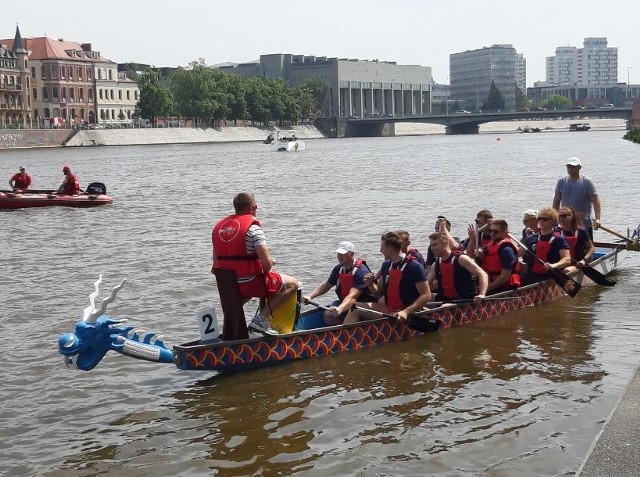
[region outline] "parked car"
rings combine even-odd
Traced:
[[[583,110],[587,109],[583,106],[579,106],[577,105],[573,107],[576,109]]]
[[[516,111],[518,112],[529,112],[529,109],[527,108],[521,108]]]
[[[546,111],[546,109],[545,108],[541,108],[541,107],[536,106],[531,108],[531,111]]]
[[[599,108],[601,109],[613,109],[614,107],[614,105],[609,103],[610,104],[604,104],[604,105]]]
[[[466,110],[459,110],[454,113],[456,114],[471,114],[471,112]]]

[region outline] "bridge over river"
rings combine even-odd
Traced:
[[[445,115],[403,116],[387,116],[363,118],[339,118],[347,121],[343,128],[338,123],[339,137],[342,129],[342,136],[353,137],[364,137],[393,136],[395,132],[395,124],[399,122],[422,123],[433,123],[445,126],[447,134],[478,134],[480,124],[499,121],[549,119],[569,118],[578,122],[582,122],[590,118],[613,118],[631,120],[632,116],[632,108],[587,109],[571,109],[547,111],[534,111],[487,113],[458,113]]]

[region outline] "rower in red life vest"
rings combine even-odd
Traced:
[[[491,237],[488,231],[489,228],[493,219],[491,211],[487,209],[483,209],[477,213],[474,223],[468,226],[468,238],[462,244],[463,248],[469,256],[474,256],[472,249],[477,250],[491,242]]]
[[[569,206],[565,206],[558,209],[558,231],[567,241],[569,248],[571,258],[576,268],[581,268],[591,262],[593,255],[595,251],[595,247],[587,231],[581,226],[581,222],[575,210]],[[566,267],[565,272],[569,271],[574,267]]]
[[[22,191],[27,190],[30,186],[32,182],[31,176],[27,173],[24,167],[20,167],[19,172],[13,175],[9,181],[9,184],[14,191]]]
[[[76,195],[80,193],[80,186],[79,182],[77,178],[71,171],[69,166],[65,165],[63,168],[63,174],[65,175],[65,179],[56,192],[60,194],[71,195]]]
[[[216,268],[235,270],[237,278],[239,291],[245,303],[252,297],[265,298],[263,307],[252,320],[248,326],[250,330],[267,334],[277,334],[266,318],[274,310],[287,301],[298,290],[298,279],[271,270],[275,263],[268,249],[264,233],[255,215],[257,204],[252,193],[245,192],[237,195],[233,201],[235,213],[219,221],[212,230],[213,258],[212,274]]]
[[[450,248],[446,234],[439,232],[434,232],[429,236],[430,246],[436,257],[436,261],[429,271],[428,278],[429,285],[438,289],[437,300],[446,301],[461,299],[473,299],[476,304],[481,304],[486,294],[488,283],[488,276],[475,262],[472,258],[458,251],[454,252]]]
[[[461,250],[461,242],[458,237],[454,237],[451,233],[451,222],[444,216],[438,216],[435,225],[435,232],[441,232],[447,235],[449,246],[452,251],[457,251]],[[427,253],[426,263],[425,268],[428,273],[432,265],[435,263],[436,259],[435,255],[429,246]]]
[[[340,243],[335,251],[338,263],[332,270],[328,278],[307,296],[302,297],[306,302],[324,294],[334,287],[339,299],[333,301],[323,315],[324,324],[331,326],[341,324],[354,303],[359,302],[371,302],[375,300],[367,288],[364,278],[371,271],[363,259],[355,259],[355,247],[352,242],[345,241]]]
[[[549,278],[547,270],[550,268],[555,268],[562,269],[570,265],[571,261],[570,257],[569,246],[565,238],[554,231],[554,227],[558,219],[558,212],[549,206],[538,210],[538,220],[539,232],[532,234],[523,241],[523,245],[541,259],[543,263],[533,258],[527,250],[519,249],[519,253],[524,259],[527,266],[527,272],[521,275],[521,284],[525,285],[540,281]]]
[[[420,262],[401,252],[401,237],[395,232],[387,232],[381,238],[380,251],[386,259],[381,268],[381,279],[376,281],[373,274],[366,274],[365,282],[374,297],[384,297],[384,302],[362,303],[360,307],[396,316],[400,322],[405,321],[410,314],[420,311],[431,298],[431,294],[427,281],[426,272]],[[364,311],[354,309],[346,316],[344,323],[355,323],[362,319],[371,319],[377,317]]]
[[[416,260],[426,268],[426,263],[424,258],[422,254],[415,248],[411,248],[410,245],[411,244],[409,231],[404,230],[397,230],[396,233],[400,236],[401,240],[401,252],[409,256],[413,259]],[[381,277],[381,272],[382,271],[378,270],[375,275],[375,281],[379,280]]]
[[[520,286],[520,281],[518,255],[518,251],[517,247],[511,240],[508,235],[508,225],[506,221],[501,219],[494,219],[489,228],[489,232],[493,240],[481,248],[478,253],[483,270],[488,274],[489,280],[489,284],[487,288],[487,293],[491,294],[514,289]]]

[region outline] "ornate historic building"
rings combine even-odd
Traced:
[[[15,37],[10,45],[0,39],[0,127],[29,127],[31,118],[30,79],[28,75],[28,52],[24,44],[18,27],[16,27]]]

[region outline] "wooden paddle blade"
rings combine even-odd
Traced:
[[[597,270],[589,266],[584,266],[580,269],[584,274],[594,282],[599,285],[606,286],[613,286],[617,283],[614,280],[608,277]]]
[[[561,271],[555,268],[550,268],[547,270],[549,275],[558,285],[562,287],[565,292],[571,297],[575,297],[579,291],[581,287],[579,283]]]
[[[430,332],[437,331],[440,326],[440,321],[433,318],[422,317],[410,315],[406,322],[407,326],[413,330],[425,333]]]

